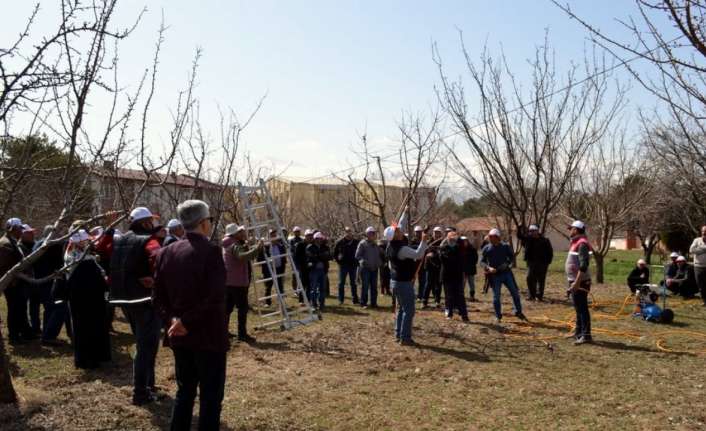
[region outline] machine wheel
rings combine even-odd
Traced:
[[[674,314],[672,310],[670,309],[664,309],[660,317],[660,323],[663,323],[668,324],[674,321]]]

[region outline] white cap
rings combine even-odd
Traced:
[[[681,255],[677,257],[676,261],[679,262],[685,262],[687,261],[685,257]]]
[[[83,229],[82,229],[70,236],[70,242],[73,243],[78,243],[89,240],[90,238],[87,232]]]
[[[316,232],[318,233],[314,234],[314,239],[325,239],[325,235],[321,232]]]
[[[579,220],[575,220],[575,221],[571,223],[570,227],[573,228],[581,229],[585,229],[586,226],[585,226],[584,222],[583,222]]]
[[[149,209],[145,207],[138,207],[134,209],[133,209],[130,214],[130,220],[134,222],[135,221],[153,217],[153,215]]]
[[[467,240],[467,237],[465,236],[460,236],[460,239],[463,240]]]
[[[670,258],[678,258],[679,256],[680,255],[676,252],[673,252],[670,254]]]
[[[645,260],[644,259],[640,259],[637,261],[637,265],[645,265],[647,264]]]
[[[423,227],[418,225],[414,227],[414,232],[421,232],[423,231]]]
[[[439,226],[437,226],[433,228],[433,232],[443,232],[443,229]]]
[[[182,223],[177,219],[170,219],[168,222],[166,227],[169,229],[173,229],[182,226]]]
[[[314,233],[315,232],[311,229],[306,229],[304,233],[305,236],[313,235]]]
[[[529,226],[528,230],[531,231],[539,231],[539,227],[537,225],[533,224]]]
[[[494,228],[489,231],[488,236],[495,236],[500,237],[501,235],[500,229]]]
[[[292,232],[301,232],[301,228],[299,226],[295,226],[292,230]]]
[[[225,232],[227,236],[229,236],[245,230],[245,226],[240,226],[234,223],[233,223],[226,225]]]
[[[393,226],[389,226],[384,229],[383,234],[384,238],[388,241],[389,241],[393,240],[395,231],[395,229]]]
[[[375,233],[377,232],[375,228],[372,226],[370,226],[366,228],[365,233],[367,234],[371,233]]]
[[[11,229],[19,226],[20,228],[23,224],[20,218],[11,218],[7,220],[6,225],[6,229]]]
[[[35,232],[36,230],[37,229],[33,229],[30,225],[26,224],[22,224],[21,226],[22,228],[22,232]]]

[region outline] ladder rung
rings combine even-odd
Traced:
[[[280,319],[280,320],[268,322],[259,325],[257,326],[261,328],[275,325],[281,325],[285,323],[286,321],[286,319]]]
[[[264,279],[256,280],[255,283],[259,283],[271,281],[275,278],[279,278],[285,277],[294,273],[291,272],[285,272],[281,274],[279,274],[275,277],[271,277]]]
[[[265,314],[260,315],[261,318],[266,318],[271,317],[276,315],[280,315],[281,317],[281,313],[279,310],[277,311]]]
[[[288,256],[288,254],[286,252],[285,254],[281,254],[272,256],[266,256],[266,259],[272,260],[272,259],[284,257]],[[262,261],[254,262],[253,265],[261,265],[266,263],[268,261],[266,260],[264,261]]]
[[[246,227],[246,230],[254,230],[262,228],[266,228],[271,227],[269,226],[277,220],[270,219],[272,220],[267,220],[262,222],[259,224],[248,227]]]
[[[279,296],[281,294],[276,293],[271,295],[258,298],[258,301],[261,301],[275,298]]]
[[[259,203],[261,204],[249,205],[246,208],[250,210],[255,210],[267,207],[270,205],[267,203]]]

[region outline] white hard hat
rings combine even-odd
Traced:
[[[393,226],[389,226],[384,229],[383,234],[384,238],[388,241],[389,241],[393,240],[395,231],[395,229]]]
[[[22,224],[21,226],[22,228],[22,232],[34,232],[37,230],[33,228],[30,225],[26,224]]]
[[[575,221],[571,223],[570,227],[573,228],[581,229],[585,229],[586,226],[585,223],[579,220],[575,220]]]
[[[488,236],[495,236],[500,237],[501,235],[500,229],[494,228],[489,231]]]
[[[443,229],[439,226],[437,226],[433,228],[433,232],[443,232]]]
[[[131,211],[130,216],[131,221],[135,221],[153,217],[153,215],[149,209],[145,207],[137,207]]]
[[[175,219],[172,219],[168,221],[167,226],[168,229],[173,229],[182,226],[182,224],[179,220]]]
[[[292,230],[292,232],[301,232],[301,228],[299,226],[295,226]]]
[[[670,254],[670,258],[678,258],[679,256],[680,255],[676,252],[673,252]]]
[[[229,236],[245,230],[245,226],[240,226],[235,223],[231,223],[226,226],[225,231],[226,235]]]
[[[82,229],[70,236],[70,242],[73,243],[79,243],[90,239],[90,238],[87,232],[83,229]]]
[[[304,233],[306,237],[307,236],[315,234],[313,233],[315,232],[311,229],[306,229]]]
[[[377,232],[375,228],[372,226],[370,226],[366,228],[365,233],[367,234],[371,233],[375,233]]]
[[[647,264],[645,260],[644,259],[640,259],[637,261],[637,265],[645,265]]]
[[[539,227],[537,225],[533,224],[529,226],[528,230],[531,231],[539,231]]]
[[[314,234],[314,239],[325,239],[325,235],[321,232],[316,232],[318,233]]]
[[[6,225],[6,229],[11,229],[17,227],[21,227],[23,224],[20,218],[11,218],[7,220]]]
[[[423,231],[423,227],[418,225],[414,227],[414,232],[421,232]]]
[[[676,261],[679,262],[685,262],[687,261],[685,257],[681,255],[677,257]]]

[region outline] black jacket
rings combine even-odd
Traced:
[[[464,254],[458,241],[453,247],[445,241],[444,241],[439,248],[439,256],[441,264],[441,277],[444,282],[449,283],[459,283],[463,281],[464,271]]]
[[[113,249],[110,267],[110,303],[117,305],[127,305],[141,303],[147,303],[151,300],[152,290],[144,287],[138,279],[152,276],[149,264],[149,257],[145,249],[147,243],[150,239],[150,235],[139,235],[132,232],[128,232],[113,243]]]
[[[541,265],[546,266],[550,265],[553,259],[553,248],[549,239],[543,236],[535,237],[525,236],[521,238],[524,249],[525,247],[524,256],[524,260],[529,265]]]
[[[650,272],[648,267],[642,268],[636,266],[629,274],[627,280],[628,286],[633,290],[637,285],[649,283]]]
[[[317,268],[320,263],[322,267],[325,271],[328,266],[328,262],[331,258],[329,248],[324,244],[318,245],[314,242],[307,245],[306,249],[306,253],[307,265],[310,270]]]
[[[339,265],[352,266],[357,266],[357,261],[355,258],[355,256],[358,244],[360,241],[354,238],[348,239],[344,237],[337,241],[334,247],[334,252],[333,254],[336,261]]]
[[[17,241],[6,234],[0,238],[0,277],[4,276],[8,271],[23,259],[22,253],[18,247]],[[12,282],[9,287],[12,287],[16,282]]]
[[[391,266],[391,279],[400,282],[411,282],[415,275],[417,267],[417,261],[410,259],[400,259],[398,256],[401,248],[408,245],[407,239],[395,240],[389,242],[386,250],[386,254]]]
[[[478,253],[476,249],[470,242],[466,241],[462,246],[463,258],[463,270],[466,275],[476,275],[477,271],[478,257]]]

